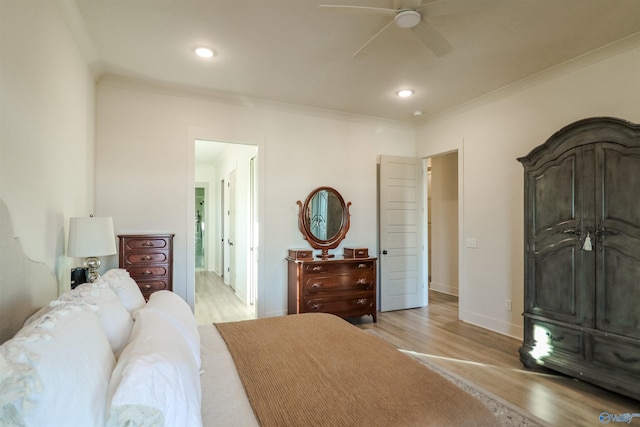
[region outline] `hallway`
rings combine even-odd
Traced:
[[[224,283],[222,278],[213,272],[197,271],[195,277],[196,286],[195,305],[195,313],[196,319],[199,325],[209,324],[217,322],[226,322],[252,319],[256,317],[253,306],[247,305],[238,298],[233,289]]]

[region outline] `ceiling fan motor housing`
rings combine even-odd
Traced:
[[[401,28],[412,28],[419,24],[421,20],[421,15],[418,11],[414,10],[401,10],[394,16],[394,21],[397,26]]]

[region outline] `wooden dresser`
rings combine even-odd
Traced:
[[[141,234],[137,235],[118,235],[119,241],[119,267],[127,270],[138,285],[146,301],[153,292],[160,290],[172,290],[173,262],[173,234]]]
[[[371,315],[376,323],[376,278],[377,274],[376,263],[377,258],[347,258],[339,257],[327,259],[297,259],[291,256],[286,258],[288,263],[288,313],[293,314],[311,312],[320,312],[331,313],[344,318],[360,317],[366,315]]]

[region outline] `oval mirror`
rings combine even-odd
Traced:
[[[339,192],[330,187],[318,187],[309,194],[304,203],[298,200],[299,210],[299,227],[305,238],[314,249],[322,250],[320,257],[324,259],[332,257],[328,251],[337,247],[346,235],[350,225],[349,207],[351,203],[346,204]]]

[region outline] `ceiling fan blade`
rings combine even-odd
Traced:
[[[453,46],[433,27],[423,18],[417,26],[411,28],[413,31],[428,48],[433,51],[436,56],[441,57],[453,50]]]
[[[392,20],[382,28],[376,33],[366,42],[352,55],[352,58],[354,58],[367,46],[384,31],[391,25],[395,22]]]
[[[496,4],[497,0],[468,1],[452,0],[437,0],[424,2],[414,9],[427,16],[442,16],[454,14],[472,12],[487,9]]]
[[[423,6],[423,4],[429,3],[433,1],[440,1],[438,0],[431,0],[427,1],[417,0],[394,0],[394,8],[397,10],[410,9],[414,10],[418,8],[419,7]]]
[[[328,9],[334,9],[348,11],[348,10],[360,12],[368,12],[395,15],[398,10],[387,8],[370,7],[362,6],[338,5],[318,5],[317,8]]]

